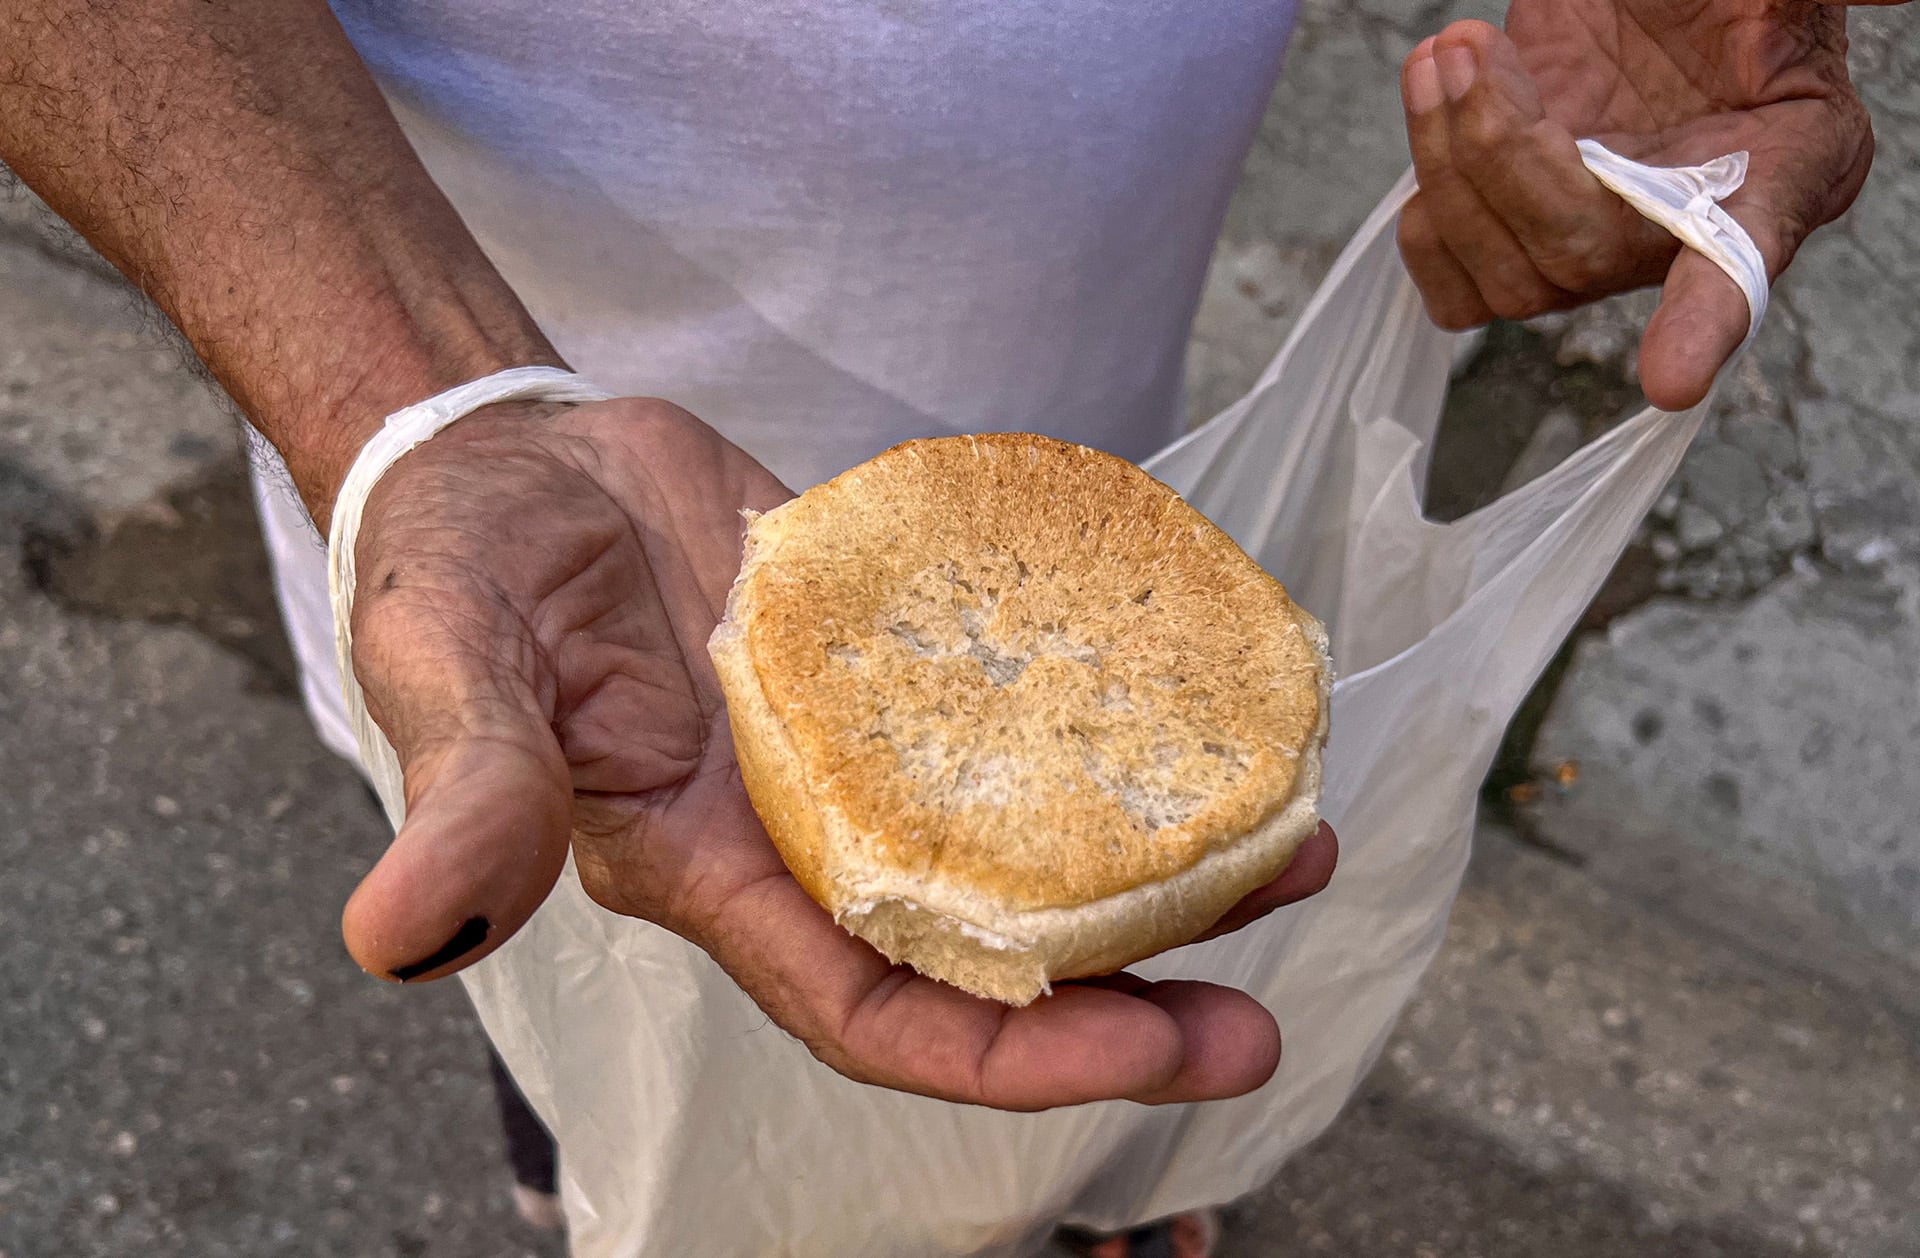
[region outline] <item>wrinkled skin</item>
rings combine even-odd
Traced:
[[[352,897],[343,926],[354,957],[375,974],[438,977],[482,956],[523,924],[556,880],[570,841],[585,890],[605,907],[662,925],[705,949],[776,1022],[849,1077],[934,1096],[1020,1110],[1119,1096],[1156,1103],[1234,1095],[1264,1083],[1279,1060],[1279,1032],[1267,1011],[1243,993],[1202,983],[1149,983],[1126,976],[1064,985],[1030,1007],[1013,1011],[896,967],[836,926],[790,876],[749,804],[740,781],[720,689],[705,649],[741,560],[744,508],[766,510],[791,496],[768,472],[686,412],[659,401],[624,399],[590,405],[489,407],[402,458],[376,488],[363,514],[354,623],[356,672],[405,769],[409,817],[386,856]],[[1214,930],[1233,929],[1324,886],[1336,861],[1333,834],[1323,828],[1280,879],[1246,898]],[[455,957],[443,949],[476,916],[488,923],[483,943]]]
[[[1418,46],[1402,66],[1402,91],[1420,190],[1399,224],[1402,252],[1436,323],[1453,330],[1570,307],[1615,293],[1664,282],[1663,303],[1643,336],[1639,373],[1649,401],[1677,410],[1700,401],[1749,326],[1745,298],[1726,275],[1630,209],[1584,170],[1573,141],[1589,136],[1630,158],[1658,165],[1693,165],[1743,148],[1751,154],[1747,183],[1723,205],[1748,230],[1776,278],[1810,232],[1841,214],[1857,196],[1872,162],[1872,126],[1846,71],[1845,9],[1800,0],[1513,0],[1505,33],[1482,22],[1459,22]]]

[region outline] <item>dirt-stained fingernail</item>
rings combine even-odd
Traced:
[[[1416,114],[1425,114],[1439,107],[1442,102],[1442,89],[1434,61],[1430,56],[1413,61],[1408,67],[1406,86],[1406,102],[1410,111]]]
[[[1465,47],[1446,48],[1437,53],[1434,59],[1440,81],[1448,100],[1457,103],[1470,91],[1477,76],[1477,60],[1472,50]]]
[[[447,943],[431,955],[415,962],[397,967],[390,971],[391,978],[403,983],[439,968],[471,952],[485,942],[490,932],[490,925],[486,918],[477,916],[467,920]]]

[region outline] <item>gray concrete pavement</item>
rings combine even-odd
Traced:
[[[1542,762],[1577,757],[1586,771],[1581,792],[1544,799],[1536,820],[1544,832],[1590,857],[1593,873],[1625,885],[1653,862],[1671,868],[1671,898],[1704,920],[1755,924],[1746,937],[1778,957],[1866,975],[1910,964],[1920,945],[1920,837],[1912,823],[1920,773],[1920,313],[1912,282],[1920,268],[1910,229],[1920,137],[1915,112],[1917,13],[1854,22],[1860,85],[1879,122],[1876,173],[1851,214],[1808,244],[1775,291],[1776,318],[1722,401],[1647,537],[1661,587],[1672,592],[1581,645],[1537,751]],[[1919,1004],[1913,984],[1894,981],[1895,997]]]
[[[231,423],[118,289],[13,243],[0,250],[0,764],[0,1223],[0,1253],[12,1258],[88,1255],[523,1255],[539,1248],[510,1215],[480,1036],[456,986],[401,992],[359,975],[338,943],[338,907],[384,841],[384,827],[351,773],[315,743],[288,685]]]
[[[1610,593],[1606,620],[1575,652],[1537,744],[1519,748],[1539,768],[1577,754],[1583,781],[1519,811],[1526,835],[1486,826],[1444,950],[1379,1067],[1342,1123],[1233,1214],[1225,1253],[1240,1258],[1329,1252],[1389,1256],[1912,1256],[1920,1222],[1920,986],[1898,947],[1910,922],[1912,701],[1911,609],[1920,470],[1911,457],[1912,207],[1920,82],[1909,16],[1857,19],[1888,158],[1845,233],[1807,253],[1765,341]],[[479,1037],[457,987],[395,990],[359,976],[338,945],[337,909],[384,839],[357,781],[313,742],[289,685],[230,421],[128,294],[15,203],[0,214],[0,877],[0,1258],[88,1255],[434,1255],[493,1258],[555,1252],[512,1220]],[[1471,7],[1313,1],[1223,240],[1193,348],[1195,410],[1210,412],[1255,374],[1345,236],[1404,164],[1391,68],[1421,33]],[[1629,405],[1632,334],[1645,311],[1632,304],[1493,336],[1459,388],[1433,503],[1453,515],[1497,492],[1515,460],[1549,461]]]

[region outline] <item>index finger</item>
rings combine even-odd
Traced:
[[[1601,295],[1657,283],[1678,247],[1675,241],[1601,184],[1585,166],[1572,133],[1549,117],[1538,89],[1510,38],[1484,22],[1462,21],[1447,28],[1434,39],[1434,58],[1455,58],[1457,93],[1423,122],[1426,127],[1445,129],[1444,146],[1452,172],[1472,187],[1487,208],[1513,236],[1538,271],[1557,288],[1576,295]]]
[[[1332,828],[1323,820],[1314,833],[1304,840],[1284,871],[1275,879],[1245,896],[1194,942],[1203,942],[1240,929],[1281,907],[1303,900],[1324,890],[1333,876],[1338,859],[1338,840]]]
[[[1667,274],[1660,305],[1643,334],[1638,371],[1646,398],[1662,410],[1678,411],[1701,403],[1711,389],[1717,373],[1746,340],[1751,324],[1751,311],[1743,289],[1715,261],[1692,249],[1682,248]],[[1751,163],[1747,182],[1720,205],[1743,229],[1764,261],[1768,282],[1776,280],[1791,258],[1805,227],[1796,232],[1781,227],[1795,218],[1782,210],[1781,188],[1812,182],[1805,175],[1790,179],[1776,162],[1765,162],[1762,156]]]
[[[1638,366],[1642,389],[1649,402],[1665,411],[1681,411],[1701,403],[1710,391],[1719,370],[1741,345],[1750,327],[1750,313],[1744,293],[1712,260],[1690,249],[1683,249],[1671,268],[1659,306],[1643,334]]]

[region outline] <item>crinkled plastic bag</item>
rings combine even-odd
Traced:
[[[1237,1100],[1156,1109],[1116,1102],[1023,1116],[948,1104],[852,1083],[831,1072],[767,1019],[703,953],[666,931],[594,906],[570,869],[525,930],[465,977],[489,1033],[560,1145],[562,1190],[576,1254],[884,1258],[1033,1254],[1060,1221],[1109,1230],[1252,1191],[1332,1121],[1367,1072],[1440,939],[1467,861],[1477,791],[1506,723],[1674,470],[1703,416],[1643,411],[1517,492],[1452,524],[1425,520],[1419,499],[1455,343],[1429,323],[1396,251],[1393,226],[1410,178],[1376,210],[1346,250],[1269,369],[1248,397],[1146,464],[1223,527],[1329,625],[1338,666],[1323,808],[1342,836],[1341,865],[1328,891],[1234,935],[1167,954],[1136,968],[1146,976],[1202,978],[1251,991],[1276,1013],[1287,1039],[1283,1064],[1266,1087]],[[1601,151],[1586,153],[1595,172],[1743,282],[1758,318],[1766,287],[1751,247],[1714,205],[1745,173],[1739,155],[1691,172],[1649,172]],[[376,732],[366,760],[392,797],[398,773]]]

